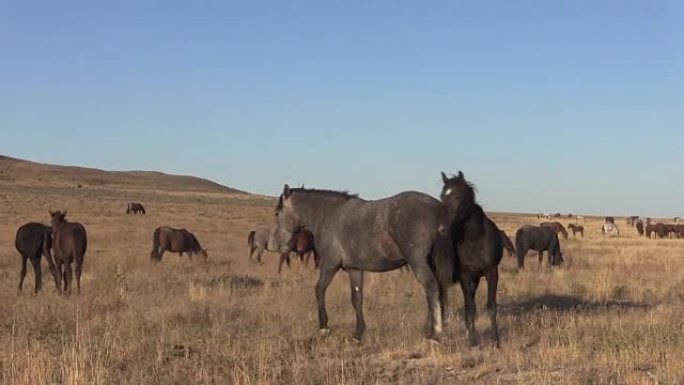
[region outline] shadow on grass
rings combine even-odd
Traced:
[[[616,301],[612,300],[603,302],[590,301],[576,296],[566,295],[547,294],[533,297],[521,301],[517,301],[499,305],[500,313],[507,314],[522,314],[540,310],[546,310],[566,312],[599,312],[636,310],[646,310],[652,308],[657,303],[640,303],[629,301]]]

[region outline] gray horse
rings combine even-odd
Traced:
[[[268,244],[272,237],[272,234],[270,230],[266,228],[260,228],[250,232],[248,236],[247,246],[248,248],[248,260],[253,261],[256,256],[256,261],[261,264],[262,260],[261,258],[264,250],[268,251],[277,252],[277,248],[276,248]],[[272,240],[270,243],[273,244]]]
[[[365,330],[365,323],[362,311],[364,271],[385,272],[409,265],[426,294],[428,309],[426,331],[427,338],[434,339],[441,333],[446,309],[446,293],[451,281],[455,262],[453,247],[449,233],[441,223],[445,210],[444,205],[433,197],[417,192],[404,192],[391,197],[375,201],[367,201],[343,192],[293,188],[285,185],[277,206],[275,215],[276,225],[273,240],[281,252],[288,251],[295,233],[304,226],[312,232],[321,261],[319,278],[315,288],[321,334],[329,334],[327,313],[325,307],[325,292],[337,271],[343,269],[349,274],[352,303],[356,314],[356,327],[353,337],[359,342]]]

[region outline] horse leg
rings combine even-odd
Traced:
[[[56,269],[55,279],[57,291],[61,293],[63,292],[62,288],[63,272],[63,263],[61,259],[57,258],[55,259]]]
[[[321,269],[315,290],[319,319],[319,329],[322,334],[327,334],[329,331],[328,324],[328,318],[325,306],[325,296],[326,290],[339,268],[337,266],[327,269]]]
[[[278,274],[280,274],[282,269],[282,266],[285,261],[287,256],[286,255],[285,253],[282,253],[280,256],[278,270]]]
[[[262,261],[262,255],[264,251],[264,247],[259,247],[257,251],[257,253],[256,258],[258,263],[260,264],[264,263]]]
[[[421,264],[417,266],[410,266],[416,278],[423,287],[426,297],[428,308],[426,327],[426,338],[428,339],[437,340],[439,334],[441,334],[443,328],[442,313],[439,297],[439,284],[436,277],[429,267],[429,266]]]
[[[22,258],[20,274],[20,279],[18,289],[18,291],[22,291],[23,282],[27,272],[27,262],[28,258],[22,254]]]
[[[495,342],[496,347],[499,348],[500,344],[498,329],[497,318],[497,305],[496,298],[498,282],[498,267],[495,267],[485,275],[487,283],[487,310],[489,314],[492,331],[493,338]]]
[[[539,267],[543,266],[542,265],[543,259],[543,251],[539,251],[538,253],[539,257]],[[551,255],[549,251],[549,264],[551,260]]]
[[[303,259],[303,261],[305,269],[308,269],[309,264],[311,256],[311,251],[308,251],[304,256],[303,254],[299,257]]]
[[[69,295],[71,294],[72,282],[73,271],[72,270],[71,262],[67,262],[66,264],[65,262],[65,290]]]
[[[439,301],[441,310],[442,320],[443,325],[446,326],[449,320],[448,299],[448,294],[449,286],[439,284],[438,288],[439,292]],[[402,269],[406,267],[406,264]]]
[[[82,260],[76,262],[75,272],[77,289],[77,293],[80,294],[81,290],[80,287],[80,283],[82,268]]]
[[[516,253],[517,255],[517,259],[518,269],[524,269],[524,260],[528,251],[529,250],[525,247],[517,247]]]
[[[475,332],[474,321],[475,323],[476,309],[475,295],[479,282],[479,277],[476,278],[469,275],[461,275],[460,282],[464,297],[465,320],[468,338],[471,346],[477,345],[477,340]]]
[[[348,270],[350,282],[351,296],[351,301],[355,311],[356,317],[356,329],[353,335],[354,340],[360,342],[366,328],[362,310],[363,298],[363,271],[359,270]]]
[[[37,258],[30,259],[33,266],[34,271],[35,285],[35,293],[36,293],[41,290],[42,284],[42,274],[40,262],[40,254],[38,254]]]

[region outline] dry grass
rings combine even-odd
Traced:
[[[319,337],[313,289],[317,273],[303,270],[298,263],[279,277],[276,273],[277,256],[266,256],[266,265],[259,266],[247,263],[245,240],[248,229],[272,222],[273,200],[241,195],[166,192],[87,187],[42,188],[0,183],[0,287],[0,383],[13,384],[378,384],[486,383],[491,384],[684,384],[684,240],[650,240],[637,238],[632,229],[620,224],[625,236],[619,239],[604,239],[599,232],[600,220],[588,220],[586,238],[562,240],[567,262],[561,269],[537,268],[536,257],[529,256],[527,272],[517,273],[513,259],[504,257],[499,294],[502,349],[492,348],[487,317],[481,312],[477,325],[481,338],[480,347],[467,348],[461,310],[463,301],[458,287],[452,290],[453,317],[440,346],[422,340],[422,325],[425,315],[424,295],[410,273],[367,274],[364,306],[369,331],[359,346],[350,337],[355,322],[344,272],[331,284],[327,299],[332,335]],[[90,234],[81,296],[58,297],[50,280],[40,294],[32,295],[33,275],[30,271],[22,294],[17,295],[19,257],[13,246],[16,227],[30,220],[48,220],[48,209],[69,209],[69,218],[83,222]],[[206,262],[166,254],[161,265],[150,265],[151,232],[158,225],[184,226],[196,233],[211,255]],[[521,224],[538,222],[531,216],[494,215],[494,219],[511,235]],[[125,201],[144,201],[148,216],[124,215]],[[483,289],[477,296],[480,310],[484,307]]]

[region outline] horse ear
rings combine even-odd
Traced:
[[[284,187],[283,191],[283,195],[286,199],[287,198],[290,196],[291,192],[291,190],[288,184],[285,184]]]
[[[448,180],[448,178],[444,172],[441,172],[441,175],[443,183],[446,183]]]
[[[463,179],[464,177],[464,175],[462,171],[459,171],[458,176],[458,178]]]
[[[55,214],[53,211],[49,210],[49,213],[52,218]]]
[[[66,217],[68,210],[64,210],[66,211],[63,211],[62,216],[63,218]]]

